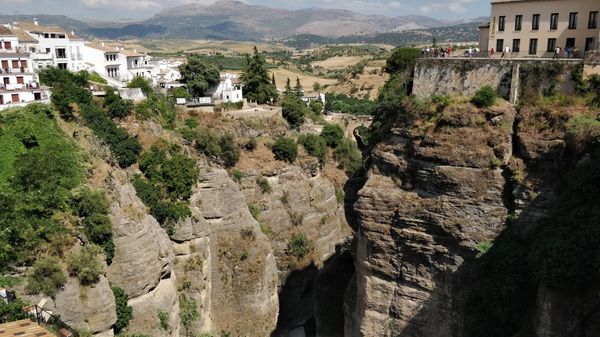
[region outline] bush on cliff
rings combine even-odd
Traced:
[[[296,160],[298,151],[297,144],[292,138],[281,137],[280,136],[272,147],[272,151],[274,155],[276,160],[284,161],[292,163]]]
[[[486,85],[477,90],[474,96],[471,101],[474,105],[480,108],[490,107],[495,104],[497,97],[497,93],[495,89],[488,85]]]
[[[115,334],[118,334],[124,330],[129,325],[129,321],[133,318],[133,308],[128,305],[128,296],[123,289],[116,286],[111,286],[112,291],[115,299],[116,308],[117,320],[114,326],[114,330]]]
[[[32,270],[29,273],[27,278],[26,291],[29,294],[43,294],[52,297],[54,297],[59,290],[63,287],[66,282],[66,277],[60,266],[59,260],[57,258],[49,256],[43,256],[38,259],[33,266]]]
[[[82,285],[88,286],[97,283],[103,270],[102,264],[100,263],[98,258],[101,251],[99,247],[94,245],[85,245],[80,251],[69,254],[67,260],[68,271],[71,276],[77,278]]]

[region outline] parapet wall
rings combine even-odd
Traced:
[[[422,98],[429,97],[433,94],[472,96],[480,88],[486,85],[494,86],[500,95],[515,104],[522,89],[521,78],[525,73],[531,82],[532,77],[536,78],[537,90],[554,90],[566,94],[573,94],[575,89],[573,74],[581,66],[582,60],[520,60],[469,58],[444,58],[440,59],[419,59],[416,64],[413,88],[413,95]]]

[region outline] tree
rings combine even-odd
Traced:
[[[327,146],[324,139],[320,136],[312,134],[306,134],[308,135],[303,135],[298,139],[298,143],[303,145],[306,151],[311,155],[317,158],[321,164],[325,163],[327,152]]]
[[[272,151],[275,155],[275,159],[292,163],[296,160],[298,151],[297,144],[292,138],[280,137],[272,147]]]
[[[400,72],[411,71],[413,70],[417,60],[421,55],[420,50],[413,48],[396,48],[393,53],[386,61],[385,71],[390,74],[394,74]]]
[[[179,299],[180,306],[180,310],[179,315],[181,324],[184,327],[186,336],[191,337],[192,335],[192,324],[200,318],[196,301],[192,298],[184,294],[180,294]]]
[[[39,294],[41,293],[51,297],[54,297],[58,291],[63,287],[66,282],[66,277],[61,268],[58,259],[50,256],[41,256],[35,263],[27,278],[26,292],[30,294]]]
[[[131,114],[133,110],[134,106],[130,100],[123,99],[111,88],[106,89],[105,105],[107,110],[109,114],[112,118],[123,118]]]
[[[70,276],[77,277],[82,285],[93,285],[99,281],[99,277],[103,270],[102,264],[99,262],[98,257],[100,250],[98,246],[92,245],[85,245],[80,251],[69,254],[67,261],[68,269]]]
[[[111,286],[112,290],[115,300],[116,308],[117,320],[114,326],[114,333],[118,334],[122,331],[128,326],[129,322],[133,317],[133,308],[128,305],[128,296],[123,289],[115,286]]]
[[[332,148],[336,148],[341,142],[344,136],[344,131],[339,125],[335,124],[328,124],[324,126],[324,127],[321,133],[321,137],[325,140],[325,142],[328,146]]]
[[[282,106],[282,114],[284,118],[289,123],[291,128],[295,129],[299,129],[304,122],[304,117],[307,112],[308,108],[304,102],[300,98],[294,97],[290,97],[283,100]]]
[[[321,89],[321,84],[319,82],[315,82],[313,85],[313,89],[315,92],[319,92]]]
[[[276,81],[274,71],[272,74],[271,84],[276,87]]]
[[[188,57],[186,64],[182,64],[179,68],[182,78],[181,82],[185,83],[190,93],[194,97],[206,96],[209,92],[210,89],[218,85],[220,81],[220,74],[218,68],[212,65],[207,64],[199,55],[192,55]]]
[[[497,98],[497,93],[495,89],[488,85],[486,85],[477,90],[474,96],[471,101],[474,105],[480,108],[488,107],[492,106],[495,102]]]
[[[310,102],[309,107],[312,111],[314,113],[318,115],[320,115],[323,111],[323,105],[320,101],[316,100]]]
[[[224,166],[229,168],[236,165],[240,157],[241,151],[237,143],[232,134],[228,133],[222,136],[220,140],[221,156]]]
[[[289,78],[289,76],[287,79],[284,93],[285,97],[292,97],[293,93],[292,87],[291,86],[291,82]]]
[[[296,84],[294,88],[294,92],[296,96],[297,97],[302,98],[304,93],[304,89],[300,82],[299,77],[297,77],[296,82]]]
[[[254,47],[253,56],[247,56],[247,64],[243,71],[241,79],[244,85],[245,96],[250,100],[262,104],[268,103],[272,101],[276,101],[278,97],[277,89],[269,77],[266,67],[266,61],[262,55],[260,55],[256,47]]]
[[[334,158],[338,163],[340,168],[353,175],[362,165],[362,154],[358,148],[357,144],[350,140],[344,139],[338,146],[334,151]]]
[[[153,89],[151,83],[145,78],[141,76],[136,76],[128,83],[127,87],[130,88],[140,88],[145,95],[147,96],[152,94],[153,93]]]
[[[29,318],[29,313],[28,313],[22,309],[26,307],[26,305],[21,299],[17,298],[15,301],[8,303],[3,300],[0,300],[0,324],[16,321]]]

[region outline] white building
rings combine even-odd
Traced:
[[[49,94],[48,90],[42,88],[38,82],[34,69],[31,54],[24,51],[25,49],[19,45],[18,37],[9,29],[0,25],[0,75],[1,79],[0,86],[0,110],[18,106],[22,106],[34,102],[48,102]]]
[[[23,48],[33,55],[34,67],[37,69],[49,66],[52,66],[73,71],[87,70],[83,57],[84,40],[78,37],[72,32],[67,32],[63,28],[40,25],[35,19],[33,23],[25,22],[18,22],[7,26],[15,31],[23,41]]]
[[[243,90],[241,81],[237,75],[227,73],[221,76],[221,81],[219,85],[215,91],[213,95],[213,99],[222,101],[228,103],[235,103],[243,101]]]

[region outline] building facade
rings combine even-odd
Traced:
[[[497,55],[508,51],[511,57],[554,57],[556,52],[560,51],[560,57],[583,57],[584,53],[598,48],[598,40],[600,36],[600,0],[492,0],[492,8],[488,42],[486,50],[489,52],[493,49]]]
[[[225,73],[227,74],[221,76],[221,80],[218,86],[213,95],[213,99],[221,101],[227,103],[237,103],[243,101],[243,90],[241,82],[238,76],[234,74]]]
[[[30,53],[24,52],[25,49],[20,45],[17,36],[9,29],[0,25],[0,110],[28,104],[32,102],[47,102],[49,97],[49,92],[40,85],[33,67],[33,61]]]

